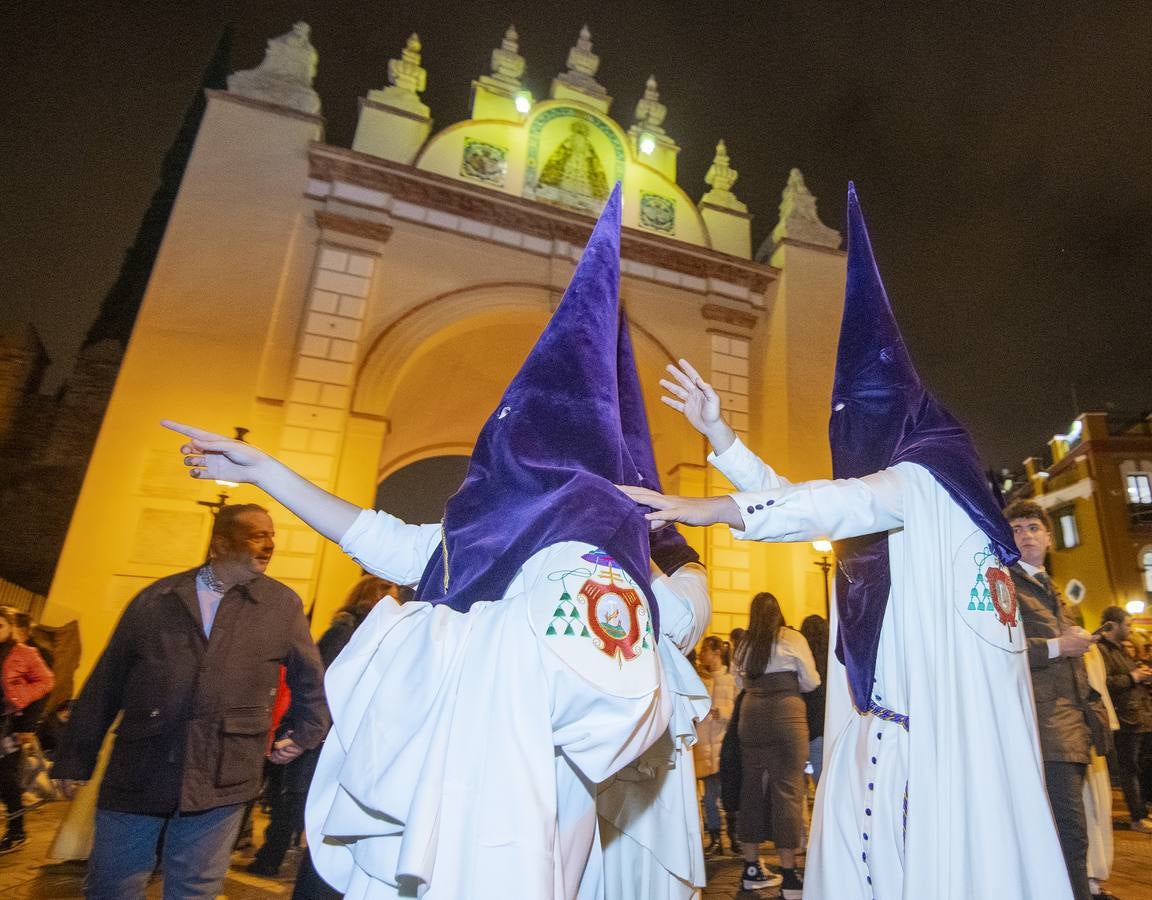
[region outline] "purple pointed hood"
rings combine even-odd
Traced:
[[[620,411],[625,441],[639,478],[637,484],[663,493],[654,457],[650,432],[626,316],[621,310],[617,342],[617,371]],[[666,575],[670,575],[687,563],[700,561],[698,553],[690,547],[676,527],[670,525],[650,535],[650,556]]]
[[[433,554],[415,597],[465,612],[476,602],[499,600],[522,565],[539,550],[562,541],[585,541],[609,553],[649,596],[655,634],[658,611],[650,590],[648,529],[640,508],[612,486],[639,482],[623,432],[618,391],[617,360],[619,301],[620,189],[617,185],[599,218],[562,301],[478,437],[464,482],[446,504],[441,548]]]
[[[1014,538],[992,493],[969,433],[923,386],[898,328],[872,253],[864,218],[851,182],[848,194],[848,257],[846,293],[833,388],[829,430],[834,478],[861,477],[906,461],[924,466],[988,538],[994,552],[1008,565],[1018,558]],[[886,532],[837,542],[837,598],[839,621],[836,653],[847,668],[850,688],[857,709],[866,710],[869,705],[881,626],[891,586]]]

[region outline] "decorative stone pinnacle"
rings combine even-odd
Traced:
[[[590,31],[586,25],[581,28],[580,35],[575,46],[571,48],[567,58],[567,72],[560,75],[559,80],[586,92],[597,94],[605,94],[607,90],[594,79],[600,63],[599,57],[593,53]]]
[[[730,193],[732,187],[738,179],[738,172],[731,168],[725,141],[721,138],[718,142],[713,162],[705,176],[705,182],[717,192]]]
[[[318,54],[310,42],[310,26],[304,22],[297,22],[290,32],[269,40],[263,61],[257,68],[234,73],[228,77],[228,89],[233,93],[287,107],[311,114],[319,114],[320,101],[312,86],[318,64]]]
[[[510,25],[506,31],[500,48],[494,49],[491,58],[492,79],[512,90],[518,90],[521,85],[521,78],[525,69],[525,60],[519,54],[518,36],[514,25]]]
[[[821,223],[818,215],[816,198],[809,190],[800,169],[792,168],[786,186],[783,191],[780,207],[780,220],[756,255],[758,259],[768,259],[784,239],[796,240],[809,244],[837,249],[841,246],[841,233]]]
[[[421,55],[422,45],[417,33],[413,33],[408,39],[399,59],[390,59],[388,65],[388,77],[391,84],[400,89],[415,94],[423,92],[426,87],[427,71],[421,67]]]
[[[592,44],[590,31],[585,23],[582,28],[576,45],[570,51],[567,60],[568,71],[591,77],[595,75],[599,66],[599,57],[592,52]]]
[[[638,103],[635,112],[637,123],[646,130],[657,133],[663,133],[662,125],[667,113],[667,107],[660,103],[657,83],[654,75],[650,75],[647,81],[644,96]]]

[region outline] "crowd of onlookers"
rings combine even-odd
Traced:
[[[58,724],[67,716],[67,709],[55,710],[49,719],[45,718],[46,704],[55,684],[52,668],[53,654],[32,635],[33,622],[29,613],[10,607],[0,607],[0,676],[3,686],[3,707],[0,716],[0,798],[6,809],[6,827],[0,842],[0,854],[11,852],[26,842],[24,819],[26,791],[38,796],[36,803],[54,796],[47,774],[48,765],[41,739],[52,749]]]
[[[828,621],[817,614],[806,617],[797,632],[788,626],[775,596],[765,592],[752,598],[749,629],[735,628],[726,641],[714,634],[704,638],[693,660],[713,702],[712,711],[699,727],[695,755],[706,838],[705,856],[740,855],[745,859],[744,889],[800,885],[795,856],[803,849],[809,774],[813,790],[821,777],[829,633]],[[1116,710],[1106,768],[1105,827],[1111,829],[1111,785],[1120,787],[1130,816],[1129,830],[1152,835],[1152,694],[1152,635],[1132,629],[1132,615],[1115,605],[1102,611],[1102,623],[1094,637],[1102,662],[1108,706]],[[782,872],[766,871],[759,863],[760,843],[773,840],[780,857]],[[1092,897],[1112,897],[1097,885],[1094,874]]]
[[[0,853],[8,853],[25,844],[24,813],[29,807],[62,797],[50,777],[52,762],[74,703],[66,699],[50,711],[46,705],[55,682],[52,670],[53,653],[33,636],[30,614],[0,606],[0,659],[5,703],[0,724],[0,801],[5,805],[7,827],[0,842]],[[305,799],[319,754],[319,746],[306,750],[283,766],[266,762],[260,797],[248,804],[235,844],[238,849],[254,845],[251,811],[259,803],[269,819],[261,844],[247,870],[263,876],[278,876],[289,849],[303,845]],[[411,597],[411,589],[366,574],[356,584],[316,645],[325,668],[333,661],[374,606],[386,596],[403,603]],[[301,898],[339,897],[316,875],[305,849],[302,853],[295,896]],[[277,696],[271,705],[272,720],[267,740],[271,745],[290,702],[290,693],[282,672]]]
[[[744,859],[743,885],[748,891],[779,885],[790,894],[803,888],[797,857],[805,847],[807,782],[806,771],[818,782],[822,755],[828,624],[820,615],[806,617],[799,632],[788,626],[776,596],[764,591],[752,598],[748,629],[735,629],[726,642],[716,636],[706,636],[696,657],[696,666],[713,700],[713,709],[699,728],[695,751],[696,773],[702,785],[706,857],[725,854],[723,832],[728,833],[728,850]],[[760,862],[761,844],[773,841],[781,861],[781,872],[766,871]],[[722,828],[721,805],[726,828]]]
[[[797,630],[788,625],[776,596],[763,591],[752,598],[748,628],[705,637],[692,658],[713,702],[710,714],[699,724],[694,759],[701,790],[706,856],[739,855],[744,859],[743,884],[747,890],[780,885],[789,895],[803,887],[797,858],[806,844],[808,785],[820,782],[830,625],[822,616],[809,615]],[[295,746],[291,727],[292,683],[305,694],[316,689],[317,673],[330,665],[377,603],[387,596],[401,603],[411,598],[411,590],[367,574],[357,583],[315,647],[305,629],[293,654],[280,666],[279,684],[267,702],[267,734],[254,744],[266,760],[260,800],[238,804],[236,838],[228,840],[224,862],[237,842],[252,842],[250,812],[259,801],[269,815],[268,827],[248,871],[262,876],[278,876],[290,847],[302,845],[304,803],[320,752],[317,740]],[[74,705],[66,700],[50,710],[46,705],[55,683],[51,648],[35,637],[28,613],[0,606],[0,668],[5,696],[0,728],[0,800],[5,804],[7,826],[0,841],[0,854],[23,845],[26,802],[38,803],[59,796],[47,774]],[[1131,615],[1116,606],[1107,608],[1095,636],[1076,639],[1098,646],[1108,704],[1115,711],[1107,767],[1125,797],[1133,831],[1152,833],[1152,821],[1147,816],[1152,789],[1152,638],[1132,628]],[[317,876],[305,848],[297,875],[295,898],[337,897]],[[217,604],[230,586],[196,583],[199,615],[190,622],[209,636],[220,609],[202,606],[215,592]],[[137,733],[133,700],[121,698],[121,739],[130,744]],[[769,840],[775,844],[781,863],[779,872],[760,865],[760,846]],[[261,559],[258,535],[237,551],[240,561]],[[108,667],[107,658],[133,620],[127,614],[101,663]],[[227,575],[227,549],[223,544],[212,565]],[[149,736],[148,719],[162,716],[160,706],[148,710],[139,734]],[[98,670],[89,681],[98,687],[109,680]],[[238,580],[258,594],[249,573]],[[292,667],[317,670],[304,680]],[[144,630],[147,641],[163,643],[163,637]],[[267,516],[250,508],[243,518]],[[1045,713],[1037,690],[1042,730]],[[224,721],[223,740],[234,724]]]

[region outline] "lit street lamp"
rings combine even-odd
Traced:
[[[833,565],[830,558],[833,548],[831,542],[827,540],[819,540],[812,542],[812,548],[818,553],[822,554],[821,559],[813,563],[822,571],[824,584],[825,614],[826,619],[830,622],[830,592],[829,573]]]
[[[219,492],[217,501],[196,501],[197,505],[207,507],[211,512],[214,520],[220,511],[227,503],[229,496],[224,490]],[[234,426],[234,439],[243,442],[250,429],[240,426]],[[215,484],[225,487],[238,487],[237,483],[217,479]],[[209,546],[204,558],[209,558],[211,549],[211,529],[210,532]]]

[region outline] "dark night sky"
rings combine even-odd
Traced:
[[[257,65],[266,40],[304,19],[320,55],[318,82],[330,144],[350,145],[360,95],[386,84],[386,66],[412,30],[421,35],[436,129],[467,117],[471,79],[488,70],[488,56],[510,21],[519,28],[532,93],[544,97],[582,23],[588,22],[615,117],[627,127],[647,74],[655,73],[669,111],[665,126],[681,145],[679,183],[698,198],[717,137],[725,137],[740,180],[735,190],[753,211],[756,243],[772,228],[789,167],[801,167],[827,224],[842,229],[845,182],[855,178],[870,224],[874,246],[901,325],[926,381],[970,427],[990,463],[1013,466],[1067,425],[1078,407],[1138,412],[1152,408],[1149,298],[1152,284],[1152,13],[1146,2],[925,3],[723,2],[370,2],[366,0],[260,0],[256,2],[44,2],[8,8],[0,163],[0,328],[32,320],[64,377],[155,187],[159,167],[224,23],[234,23],[233,70]]]

